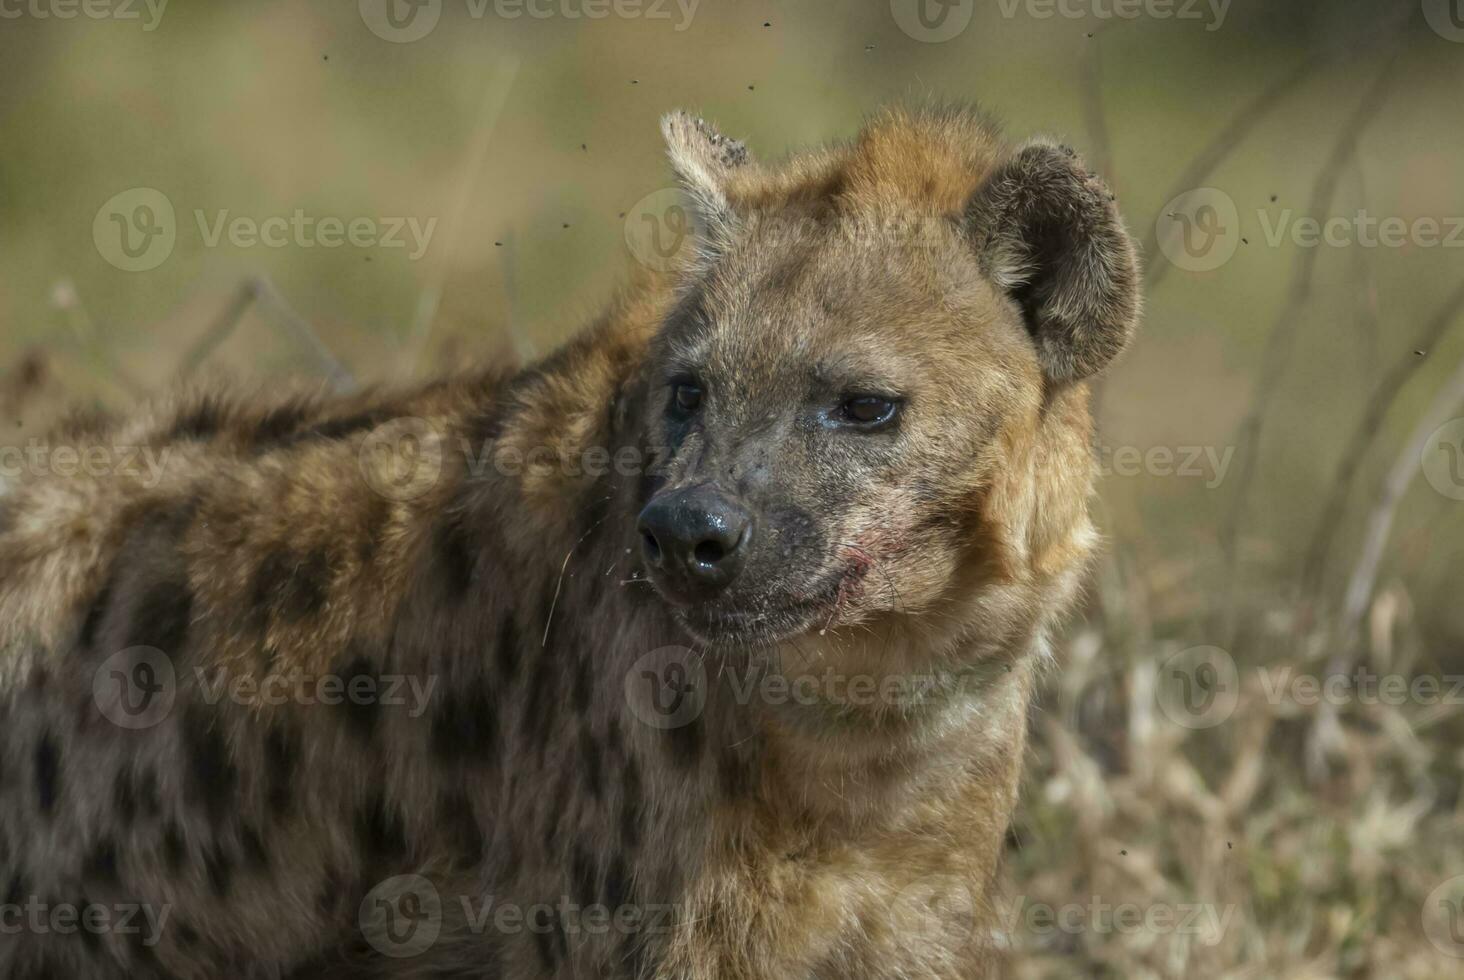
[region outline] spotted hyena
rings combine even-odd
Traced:
[[[673,113],[663,128],[699,234],[673,270],[645,274],[604,316],[550,358],[515,373],[472,372],[401,392],[263,397],[222,389],[186,391],[127,421],[82,421],[51,440],[109,465],[81,472],[55,459],[0,498],[0,975],[7,977],[624,977],[629,979],[973,977],[991,971],[1003,941],[990,889],[1016,793],[1032,679],[1095,540],[1086,508],[1093,474],[1086,381],[1126,345],[1139,307],[1134,252],[1107,189],[1068,148],[1040,140],[1011,146],[974,110],[942,107],[884,110],[853,140],[764,165],[699,119]]]

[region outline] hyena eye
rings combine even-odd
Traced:
[[[894,399],[876,395],[860,395],[848,398],[839,406],[838,415],[841,421],[867,427],[877,426],[892,420],[898,409],[898,404]]]
[[[702,398],[702,392],[699,386],[690,381],[680,381],[673,384],[672,399],[673,406],[678,413],[688,415],[694,412],[699,408]]]

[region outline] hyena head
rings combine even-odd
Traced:
[[[691,201],[699,233],[697,253],[677,275],[676,300],[646,363],[644,432],[661,463],[643,489],[638,527],[648,576],[690,632],[706,642],[758,647],[822,629],[933,609],[956,592],[1002,534],[1019,535],[1029,518],[1010,501],[997,513],[990,498],[997,483],[1061,484],[1074,533],[1087,532],[1087,410],[1053,409],[1125,347],[1137,318],[1138,284],[1133,247],[1104,185],[1069,150],[1043,141],[1008,150],[980,116],[965,110],[890,110],[872,122],[854,143],[764,167],[701,120],[677,112],[663,120],[673,166]],[[1056,466],[1040,433],[1050,414],[1083,431],[1061,443],[1084,458]],[[1038,487],[1026,484],[1008,494],[1033,504]]]

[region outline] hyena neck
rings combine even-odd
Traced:
[[[799,816],[819,825],[893,829],[905,824],[937,795],[963,792],[961,773],[1000,773],[1020,757],[1020,743],[1036,665],[1034,632],[1028,630],[994,655],[955,657],[943,642],[935,648],[885,656],[886,663],[858,656],[841,659],[834,644],[800,643],[801,651],[780,650],[768,696],[752,699],[768,778],[775,788],[769,796],[801,810]],[[866,638],[847,640],[850,645],[872,642]]]

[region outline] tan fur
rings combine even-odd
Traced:
[[[856,140],[764,165],[700,120],[674,113],[664,127],[673,166],[699,211],[705,238],[685,268],[641,277],[602,318],[549,360],[512,375],[445,378],[409,392],[268,397],[210,387],[184,392],[133,419],[58,436],[76,445],[168,447],[162,478],[37,476],[0,499],[0,708],[13,720],[0,771],[31,773],[21,788],[0,789],[0,872],[51,900],[107,891],[176,905],[191,934],[140,952],[108,939],[97,952],[47,938],[0,962],[15,977],[83,967],[99,975],[224,976],[249,961],[269,975],[552,977],[623,976],[646,980],[965,978],[994,975],[1003,944],[992,885],[1016,796],[1034,676],[1096,540],[1086,509],[1093,475],[1085,378],[1127,343],[1139,308],[1132,247],[1103,187],[1069,151],[1039,143],[1012,149],[972,110],[892,108],[876,116]],[[674,607],[646,579],[634,517],[653,495],[708,480],[754,503],[760,519],[757,561],[728,599],[745,626],[708,627],[714,609]],[[425,714],[201,702],[195,678],[217,669],[257,681],[283,669],[441,679]],[[154,629],[181,673],[176,715],[145,734],[111,732],[90,701],[96,664]],[[556,895],[673,910],[665,929],[637,935],[483,934],[454,911],[456,897],[528,905]],[[443,938],[411,959],[376,957],[362,942],[356,906],[374,883],[403,872],[427,874],[444,897]],[[693,721],[666,729],[640,722],[625,679],[701,669],[705,703]],[[440,466],[423,490],[402,500],[377,491],[391,464],[373,455],[373,440],[408,418]],[[810,420],[847,390],[894,385],[905,400],[896,430],[865,435]],[[677,430],[666,419],[667,370],[691,364],[708,390],[705,414]],[[819,687],[831,674],[872,684],[920,682],[899,699],[863,699]],[[649,471],[593,473],[583,463],[597,451],[642,453]],[[748,682],[803,685],[815,695],[791,700],[739,693]],[[157,807],[122,820],[115,802],[154,786]]]

